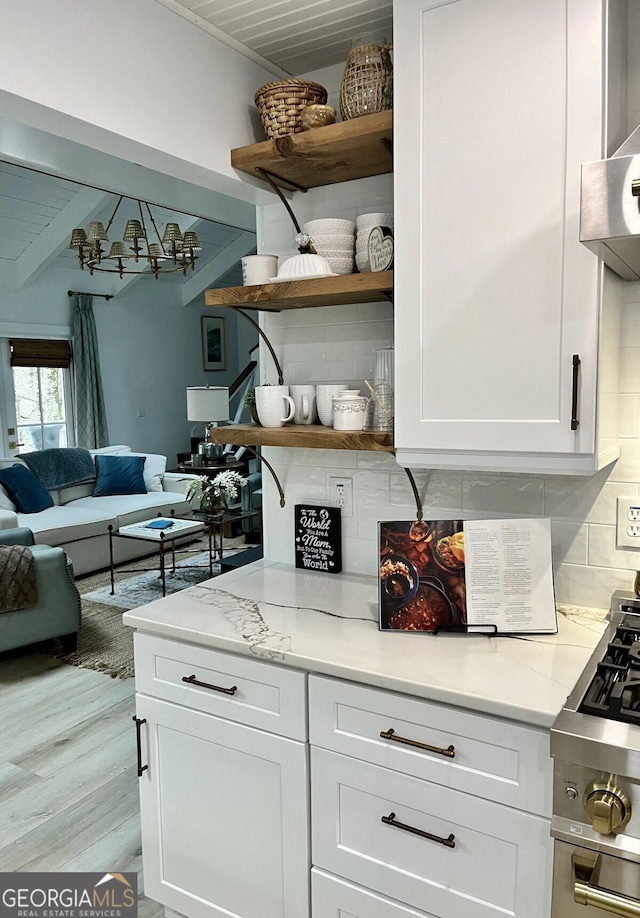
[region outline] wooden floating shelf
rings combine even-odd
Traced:
[[[225,306],[240,306],[263,311],[279,311],[289,309],[391,300],[393,288],[393,271],[384,271],[311,279],[304,279],[263,285],[210,289],[205,291],[205,305],[218,307]]]
[[[209,439],[215,443],[250,446],[265,446],[306,448],[311,449],[339,449],[393,452],[393,436],[392,432],[372,431],[340,431],[320,425],[295,425],[278,428],[267,428],[252,424],[245,424],[211,428],[209,432]]]
[[[284,187],[291,187],[290,183],[302,190],[392,172],[392,135],[393,111],[386,111],[293,134],[231,150],[231,165],[242,172],[264,180],[257,168],[268,171]]]

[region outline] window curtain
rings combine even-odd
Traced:
[[[99,360],[97,337],[91,295],[79,294],[74,297],[75,305],[72,326],[76,434],[77,446],[92,449],[109,445],[108,431]]]

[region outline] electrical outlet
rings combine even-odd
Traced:
[[[331,500],[334,506],[339,507],[342,511],[342,516],[347,517],[353,517],[353,481],[351,478],[337,477],[334,476],[329,478]]]
[[[616,543],[618,548],[635,548],[640,549],[640,502],[637,498],[633,499],[629,498],[617,498],[617,514]]]

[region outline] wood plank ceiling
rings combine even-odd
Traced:
[[[390,41],[392,36],[392,0],[157,0],[186,19],[223,39],[227,37],[289,74],[299,75],[345,61],[352,41],[368,33],[380,34]]]

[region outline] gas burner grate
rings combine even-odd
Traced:
[[[608,645],[604,657],[597,665],[596,672],[579,707],[579,712],[633,724],[640,724],[640,626],[622,624],[616,630],[614,638]]]

